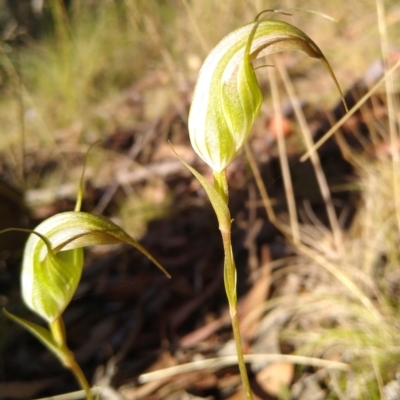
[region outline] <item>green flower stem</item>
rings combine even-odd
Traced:
[[[76,361],[74,356],[72,352],[70,352],[69,364],[68,367],[72,372],[75,376],[78,382],[84,391],[85,391],[87,400],[94,400],[94,399],[91,393],[91,389],[84,374],[79,365]]]
[[[242,381],[245,391],[248,400],[253,400],[253,396],[251,390],[246,367],[244,359],[241,336],[239,326],[237,302],[236,277],[236,269],[231,242],[231,222],[228,226],[226,226],[220,227],[223,242],[224,254],[224,280],[225,288],[228,300],[232,326],[236,346],[239,368]],[[214,173],[214,187],[228,205],[228,188],[225,171]],[[229,211],[227,211],[229,214],[227,220],[231,221],[231,217]]]
[[[66,334],[64,322],[63,323],[62,317],[58,317],[54,321],[50,323],[50,330],[55,343],[56,343],[59,348],[66,348]]]
[[[65,367],[71,370],[78,382],[81,387],[85,392],[87,400],[94,400],[92,395],[90,386],[84,374],[79,365],[76,361],[74,355],[67,346],[66,340],[65,326],[61,316],[50,323],[50,330],[54,341],[59,348],[58,356],[60,357],[62,362]]]
[[[220,172],[214,172],[213,176],[214,178],[214,187],[218,193],[227,205],[228,205],[228,188],[226,176],[226,170],[224,170]]]

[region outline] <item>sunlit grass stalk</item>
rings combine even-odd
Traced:
[[[283,131],[283,120],[280,105],[279,91],[275,72],[273,68],[268,68],[268,72],[273,102],[273,108],[275,117],[277,122],[276,124],[278,136],[277,141],[278,141],[279,159],[281,168],[288,207],[292,237],[295,244],[300,242],[300,238],[299,225],[292,181],[291,179],[290,168],[288,159]]]
[[[400,232],[400,184],[397,178],[397,171],[400,166],[400,160],[399,153],[397,148],[399,139],[396,122],[393,91],[394,91],[394,81],[392,75],[388,75],[385,81],[388,112],[389,126],[390,148],[393,182],[393,193],[396,206],[396,213],[398,228]],[[388,69],[389,53],[389,49],[385,16],[385,8],[383,0],[376,0],[378,23],[380,34],[383,60],[385,68],[385,73]]]
[[[354,106],[338,121],[315,143],[311,149],[307,150],[304,155],[300,159],[301,162],[306,161],[310,157],[312,153],[318,150],[343,124],[354,114],[380,89],[381,85],[387,81],[400,67],[400,60],[398,60],[385,74]]]
[[[184,373],[205,369],[214,370],[235,364],[235,356],[226,356],[222,357],[197,360],[184,364],[177,365],[159,370],[144,373],[138,377],[139,383],[146,383]],[[297,355],[279,354],[267,354],[248,354],[244,355],[245,362],[264,361],[271,363],[279,363],[284,362],[307,366],[312,366],[318,368],[326,368],[333,371],[348,371],[350,367],[346,364],[341,362]]]
[[[314,168],[320,191],[325,203],[326,210],[336,247],[338,250],[342,245],[342,236],[340,226],[338,221],[327,181],[322,168],[319,156],[317,152],[313,152],[310,157]],[[296,98],[294,87],[285,68],[280,60],[276,58],[274,63],[275,63],[285,86],[287,92],[302,133],[307,149],[311,148],[313,144],[313,140],[311,132],[306,120],[303,112]]]

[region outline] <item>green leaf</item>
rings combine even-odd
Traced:
[[[231,221],[230,213],[227,204],[211,183],[192,167],[185,162],[175,151],[172,147],[175,154],[191,173],[195,176],[202,186],[206,192],[208,196],[214,210],[217,216],[219,224],[219,229],[222,231],[230,231]]]
[[[64,348],[60,348],[53,339],[51,332],[47,329],[41,326],[31,322],[23,319],[7,311],[3,307],[2,311],[4,315],[15,322],[28,331],[34,336],[42,342],[51,352],[59,358],[64,365],[66,366],[69,355],[69,351],[66,347]]]

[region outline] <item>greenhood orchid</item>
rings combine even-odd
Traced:
[[[274,20],[257,20],[238,29],[226,36],[211,52],[206,59],[200,71],[194,93],[188,121],[189,133],[192,146],[198,155],[216,172],[224,171],[241,149],[248,136],[260,109],[263,98],[252,64],[255,58],[287,50],[302,50],[310,56],[321,60],[331,75],[340,92],[338,83],[324,55],[315,43],[302,31],[286,22]]]
[[[231,228],[232,220],[228,206],[228,185],[226,177],[226,169],[241,150],[259,113],[263,98],[252,63],[255,58],[287,50],[302,50],[311,57],[321,60],[333,79],[343,99],[342,92],[330,66],[320,49],[304,32],[286,22],[258,18],[262,13],[257,16],[255,21],[236,30],[224,38],[209,54],[200,70],[191,105],[188,122],[190,141],[195,152],[212,168],[214,181],[213,185],[189,165],[185,164],[204,188],[216,213],[224,247],[224,282],[230,310],[240,372],[247,399],[253,399],[243,355],[237,308],[236,277],[236,268],[231,243]]]

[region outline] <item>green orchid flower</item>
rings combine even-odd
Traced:
[[[188,124],[190,140],[193,148],[200,157],[216,172],[224,171],[236,156],[243,146],[258,114],[263,100],[261,91],[251,62],[258,57],[288,50],[302,50],[310,56],[321,60],[332,77],[341,94],[340,87],[327,60],[316,44],[303,32],[297,28],[285,22],[276,20],[257,20],[234,31],[224,38],[211,52],[206,59],[199,73],[190,110]]]
[[[168,276],[170,276],[159,263],[137,242],[132,238],[120,227],[104,217],[80,211],[72,211],[57,214],[43,221],[29,237],[25,247],[22,266],[21,279],[22,294],[25,304],[34,312],[50,323],[59,318],[73,297],[79,283],[83,267],[83,247],[87,246],[96,245],[127,243],[137,248]]]

